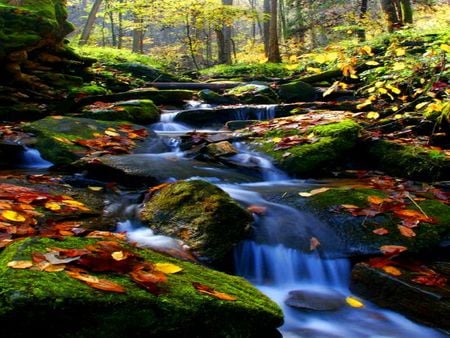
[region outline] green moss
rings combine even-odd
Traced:
[[[266,330],[270,332],[282,322],[281,310],[272,302],[243,279],[214,271],[192,263],[180,261],[148,250],[140,250],[127,245],[128,250],[136,252],[147,261],[173,263],[183,268],[182,272],[168,276],[167,293],[156,296],[140,288],[130,280],[128,276],[108,273],[94,275],[119,283],[126,289],[126,295],[100,291],[92,288],[77,280],[71,278],[64,272],[49,273],[40,271],[11,269],[6,266],[10,260],[29,260],[33,252],[46,252],[47,247],[80,248],[97,241],[92,239],[78,238],[66,238],[62,241],[38,238],[24,240],[13,244],[2,252],[0,256],[0,322],[2,333],[15,337],[25,333],[31,327],[40,327],[40,331],[45,335],[67,337],[123,337],[131,334],[136,337],[150,336],[155,337],[257,337]],[[198,282],[237,297],[237,301],[233,302],[219,300],[199,293],[192,287],[192,282]]]
[[[307,83],[300,81],[296,81],[286,84],[280,85],[278,93],[279,96],[282,101],[290,102],[311,101],[315,100],[317,95],[316,91],[315,91],[314,87]]]
[[[255,78],[278,77],[284,77],[292,75],[293,71],[288,70],[285,66],[281,64],[267,63],[262,64],[262,63],[253,64],[245,63],[240,63],[232,65],[218,65],[207,69],[201,70],[201,75],[206,75],[212,77],[219,77],[223,76],[240,78],[245,77]]]
[[[37,142],[36,147],[45,159],[57,165],[64,165],[69,164],[85,155],[87,150],[86,148],[70,143],[80,139],[89,139],[94,138],[94,133],[102,133],[108,128],[118,128],[124,122],[105,122],[82,118],[60,117],[61,118],[46,117],[46,118],[30,123],[24,125],[25,130],[36,134],[37,138]]]
[[[85,85],[78,87],[74,87],[70,89],[70,96],[75,97],[79,95],[103,95],[111,93],[108,89],[103,87],[96,84],[88,84],[90,85]]]
[[[426,214],[436,220],[437,224],[421,223],[414,230],[417,236],[410,238],[401,235],[398,229],[401,220],[389,211],[372,218],[363,216],[352,216],[349,212],[342,210],[338,213],[331,210],[344,204],[355,205],[362,208],[369,207],[368,196],[388,197],[385,192],[375,189],[333,188],[323,193],[313,196],[307,200],[306,204],[322,219],[326,221],[344,241],[354,248],[363,247],[370,252],[378,253],[378,248],[383,245],[402,245],[407,247],[409,252],[418,252],[424,250],[430,250],[440,243],[444,237],[450,233],[450,206],[436,200],[426,200],[418,203]],[[371,231],[382,226],[390,233],[383,236],[376,235]],[[409,205],[408,209],[419,210],[413,205]]]
[[[244,238],[248,232],[250,223],[252,219],[251,215],[243,209],[223,191],[214,185],[205,181],[194,180],[196,181],[177,182],[159,191],[145,206],[142,212],[142,219],[146,221],[152,229],[171,236],[175,236],[187,242],[193,250],[203,256],[212,260],[221,260],[230,252],[234,245]]]
[[[259,149],[271,156],[275,159],[279,166],[291,174],[302,177],[311,176],[316,176],[336,170],[336,166],[343,163],[346,156],[349,156],[356,145],[358,138],[360,128],[358,124],[350,120],[343,120],[345,121],[310,128],[305,134],[309,134],[313,133],[319,138],[315,143],[298,145],[288,149],[282,150],[274,150],[275,143],[269,140],[260,145]],[[288,136],[281,132],[277,135],[277,131],[268,135],[271,136]],[[286,151],[291,155],[285,156]],[[297,132],[289,131],[290,134]]]
[[[441,152],[436,151],[417,146],[402,145],[386,141],[378,141],[371,144],[369,150],[369,154],[377,167],[392,175],[428,181],[441,180],[445,180],[450,178],[450,159]]]

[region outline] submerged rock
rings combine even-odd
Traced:
[[[331,290],[323,291],[299,290],[289,291],[289,297],[285,301],[286,304],[292,307],[303,309],[319,311],[331,311],[336,310],[342,307],[346,304],[345,297],[344,295],[336,291]]]
[[[92,288],[84,283],[69,276],[65,271],[51,272],[29,269],[12,269],[6,265],[13,260],[32,260],[32,253],[46,253],[48,248],[54,247],[71,249],[84,247],[97,243],[98,239],[66,237],[63,241],[42,238],[28,239],[14,243],[0,253],[0,322],[2,333],[10,337],[28,336],[30,327],[39,327],[40,333],[45,336],[86,337],[90,336],[114,338],[129,336],[176,337],[278,337],[276,328],[283,323],[282,314],[278,306],[243,279],[208,269],[197,264],[182,261],[144,249],[138,249],[121,242],[122,247],[140,256],[143,261],[154,263],[160,262],[175,264],[182,268],[181,272],[167,276],[167,282],[159,284],[165,291],[159,295],[152,294],[134,283],[127,273],[93,272],[94,278],[100,278],[117,283],[125,289],[125,293],[108,292]],[[236,298],[236,301],[221,300],[199,292],[193,286],[194,281]]]
[[[249,232],[252,219],[251,214],[242,208],[227,194],[222,190],[214,185],[205,181],[194,180],[174,183],[156,192],[144,206],[141,212],[141,219],[155,231],[163,234],[179,238],[186,242],[197,255],[212,261],[219,261],[224,259],[226,255],[230,253],[236,243],[244,239]]]

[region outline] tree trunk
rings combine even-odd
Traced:
[[[132,50],[134,53],[138,53],[143,54],[143,44],[144,34],[142,26],[142,20],[139,18],[135,16],[134,18],[134,22],[139,26],[133,29],[133,39]]]
[[[412,24],[413,22],[413,10],[411,2],[411,0],[400,0],[400,4],[402,12],[402,17],[403,23],[408,24]]]
[[[115,29],[114,17],[114,13],[111,11],[107,14],[109,15],[110,25],[111,32],[112,46],[115,47],[117,46],[117,39]]]
[[[103,0],[95,0],[95,1],[89,14],[88,18],[84,27],[79,41],[79,45],[85,45],[88,41],[94,24],[96,19],[96,16],[100,8],[102,1]]]
[[[380,0],[383,13],[385,14],[387,25],[388,32],[392,32],[400,28],[402,24],[397,12],[394,1],[392,0]]]
[[[271,13],[271,5],[270,0],[264,0],[263,15],[264,13],[263,24],[263,36],[264,48],[266,57],[268,57],[269,53],[269,49],[270,31],[270,22],[269,18]]]
[[[368,8],[368,0],[361,0],[360,10],[359,17],[360,20],[359,25],[360,26],[364,24],[364,22],[363,22],[366,17],[367,12]],[[367,41],[366,40],[366,32],[364,28],[360,27],[357,31],[358,40],[361,42]]]
[[[232,49],[231,43],[232,29],[230,26],[224,25],[221,31],[216,31],[217,36],[218,50],[218,60],[219,64],[232,64],[232,59],[231,55]],[[233,6],[233,0],[222,0],[222,5],[227,6]]]
[[[281,62],[281,58],[279,49],[278,34],[278,23],[277,25],[278,19],[278,0],[271,0],[271,17],[270,22],[269,41],[269,45],[268,62],[279,63]]]

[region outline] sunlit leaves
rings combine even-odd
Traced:
[[[9,221],[16,222],[24,222],[26,219],[23,215],[15,211],[11,210],[5,210],[1,212],[1,216],[5,219]]]
[[[33,262],[30,260],[18,260],[16,261],[11,261],[7,263],[7,266],[14,269],[27,269],[33,266]]]
[[[154,266],[155,270],[166,274],[172,274],[177,273],[183,270],[182,268],[174,264],[170,263],[155,263]]]
[[[352,296],[348,296],[347,298],[346,296],[346,303],[350,306],[354,308],[363,308],[364,306],[363,302],[357,298]]]

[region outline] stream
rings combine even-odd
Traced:
[[[255,205],[265,207],[265,213],[254,216],[254,239],[240,243],[234,253],[236,274],[245,278],[281,306],[284,313],[285,323],[279,330],[284,337],[323,338],[384,338],[391,337],[402,338],[406,337],[437,338],[446,336],[433,329],[419,325],[394,312],[381,309],[363,299],[359,299],[365,306],[361,308],[352,307],[346,304],[346,297],[352,296],[348,288],[349,284],[351,267],[350,261],[343,257],[327,257],[327,253],[319,249],[305,252],[288,248],[280,244],[286,236],[296,236],[308,243],[311,237],[322,238],[328,235],[332,242],[333,233],[328,229],[314,216],[285,205],[269,201],[264,197],[267,192],[294,189],[311,185],[311,181],[291,179],[283,172],[273,166],[270,160],[248,150],[243,144],[235,143],[235,147],[240,152],[231,159],[235,162],[244,164],[249,163],[259,168],[262,178],[260,182],[229,183],[215,176],[213,169],[207,177],[196,176],[191,179],[205,179],[219,186],[245,207]],[[149,229],[142,226],[136,219],[135,214],[139,206],[127,200],[121,207],[124,220],[118,223],[117,231],[126,231],[129,239],[145,247],[169,247],[182,250],[183,243],[170,237],[156,235]],[[160,122],[148,127],[162,136],[163,141],[170,151],[163,154],[183,157],[183,153],[180,149],[180,140],[169,133],[185,132],[190,130],[189,126],[174,122],[177,111],[163,113]],[[30,149],[25,152],[20,168],[44,169],[51,165],[41,158],[36,150]],[[308,305],[316,309],[305,310],[286,305],[285,301],[291,291],[305,291]],[[261,119],[272,118],[273,108],[263,107],[260,115]],[[247,119],[249,115],[243,112],[236,119]]]

